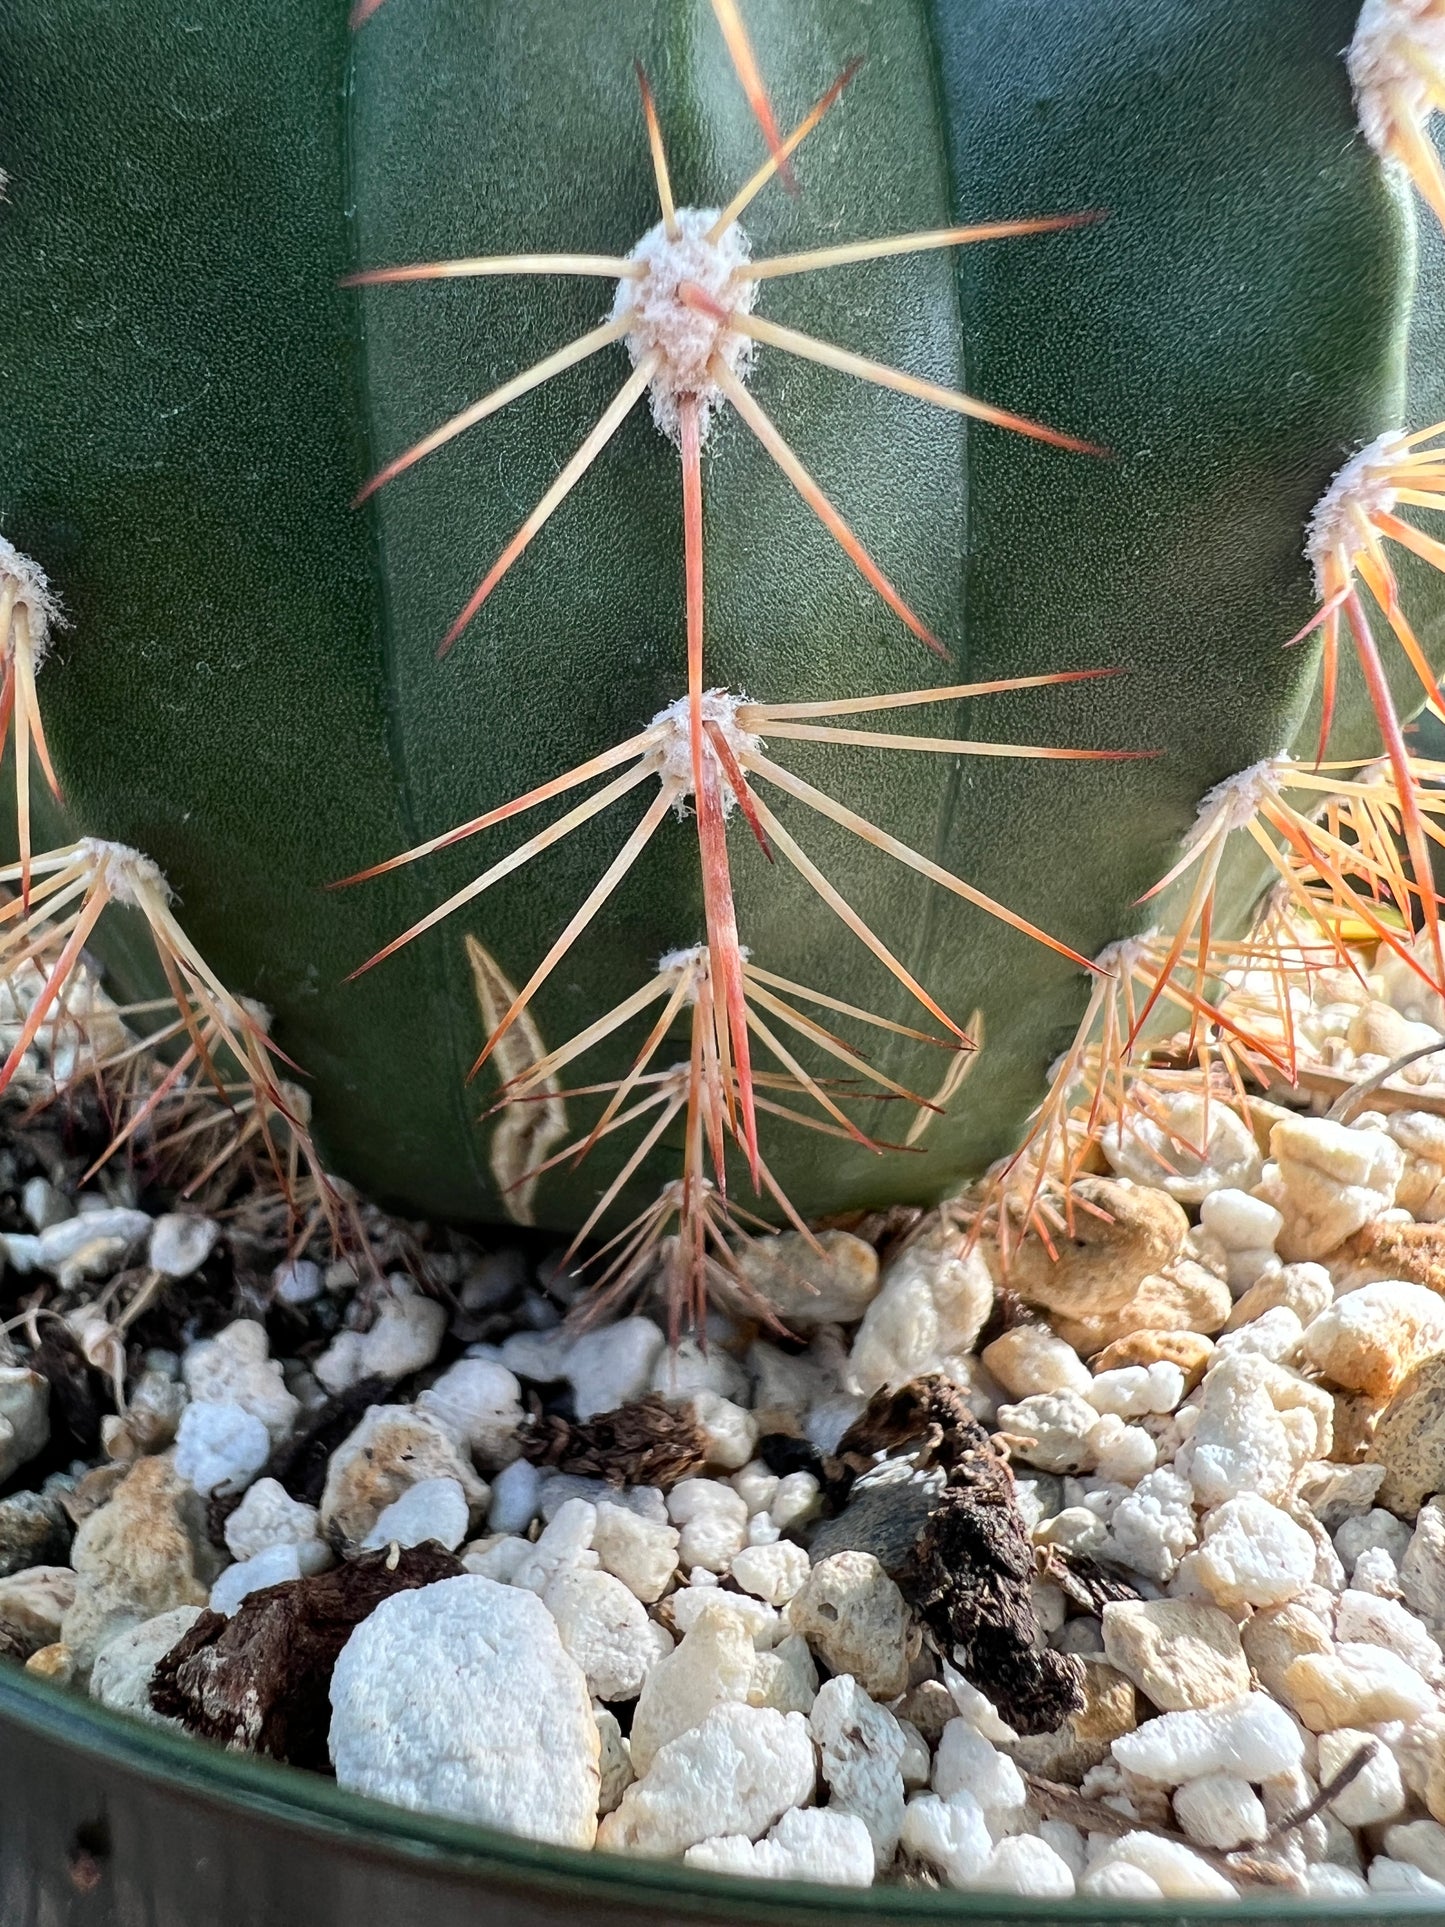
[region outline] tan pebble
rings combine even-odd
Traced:
[[[101,1647],[122,1630],[179,1605],[205,1605],[221,1560],[205,1531],[205,1502],[179,1480],[167,1458],[144,1458],[127,1470],[109,1502],[91,1515],[77,1531],[71,1552],[78,1583],[74,1600],[63,1621],[63,1639],[73,1649],[78,1669],[86,1673]]]
[[[1378,1419],[1368,1456],[1387,1468],[1377,1503],[1401,1517],[1413,1520],[1426,1498],[1445,1489],[1445,1354],[1438,1354],[1418,1366],[1400,1386]]]
[[[1380,1129],[1345,1125],[1328,1119],[1296,1116],[1279,1121],[1270,1135],[1273,1169],[1263,1190],[1285,1219],[1285,1229],[1276,1245],[1285,1262],[1322,1259],[1391,1205],[1406,1161],[1404,1151]]]
[[[1055,1732],[1004,1743],[1001,1750],[1011,1756],[1021,1768],[1049,1780],[1077,1786],[1088,1772],[1108,1758],[1114,1741],[1138,1727],[1138,1714],[1134,1684],[1111,1665],[1087,1659],[1082,1661],[1084,1706]]]
[[[1183,1208],[1163,1193],[1118,1180],[1085,1177],[1072,1186],[1073,1214],[1071,1234],[1058,1238],[1056,1261],[1037,1239],[1025,1239],[1011,1257],[1007,1283],[1022,1299],[1055,1311],[1093,1316],[1125,1306],[1137,1293],[1142,1280],[1166,1266],[1181,1249],[1189,1224]]]
[[[873,1246],[844,1231],[830,1230],[817,1234],[822,1256],[795,1231],[746,1244],[738,1254],[737,1269],[752,1291],[772,1306],[785,1324],[802,1331],[830,1322],[856,1323],[879,1290],[879,1261]],[[736,1292],[740,1310],[748,1311],[748,1295]]]
[[[1445,1299],[1422,1286],[1391,1280],[1367,1284],[1341,1298],[1308,1324],[1301,1339],[1304,1356],[1316,1371],[1342,1388],[1387,1398],[1415,1366],[1427,1358],[1445,1350]]]
[[[1372,1000],[1359,1009],[1351,1022],[1347,1035],[1347,1042],[1357,1055],[1370,1054],[1393,1060],[1430,1038],[1422,1036],[1422,1027],[1411,1022],[1388,1004]]]
[[[369,1407],[361,1421],[331,1454],[320,1504],[321,1525],[327,1536],[358,1546],[384,1510],[412,1486],[426,1479],[451,1477],[459,1482],[473,1515],[485,1508],[489,1488],[477,1476],[453,1434],[437,1419],[413,1407],[380,1405]]]
[[[897,1716],[915,1726],[931,1747],[936,1747],[946,1725],[958,1715],[958,1706],[942,1680],[929,1678],[912,1685],[895,1709]]]
[[[1076,1352],[1043,1324],[1024,1324],[1013,1327],[983,1349],[980,1355],[986,1368],[1013,1398],[1064,1391],[1086,1393],[1091,1381],[1090,1372]]]
[[[1096,1373],[1137,1365],[1146,1366],[1159,1362],[1176,1364],[1184,1374],[1186,1394],[1197,1386],[1208,1367],[1214,1351],[1213,1341],[1201,1333],[1185,1330],[1176,1331],[1144,1328],[1114,1341],[1091,1359],[1091,1366]]]
[[[1416,1720],[1433,1708],[1433,1694],[1421,1675],[1390,1650],[1360,1643],[1344,1643],[1329,1654],[1309,1654],[1297,1659],[1287,1668],[1282,1681],[1282,1697],[1309,1730],[1319,1733],[1343,1727],[1373,1726],[1391,1720]]]
[[[1328,1655],[1334,1650],[1329,1628],[1317,1615],[1299,1603],[1258,1610],[1244,1622],[1240,1634],[1242,1648],[1249,1665],[1262,1688],[1277,1700],[1283,1696],[1283,1682],[1291,1666],[1302,1657]]]
[[[1097,1313],[1078,1319],[1056,1316],[1053,1322],[1057,1333],[1084,1355],[1091,1356],[1112,1343],[1139,1330],[1190,1331],[1209,1336],[1223,1329],[1233,1302],[1226,1282],[1193,1259],[1179,1258],[1165,1270],[1142,1278],[1133,1297],[1123,1306],[1109,1313]]]
[[[1253,1322],[1270,1310],[1281,1308],[1293,1311],[1303,1324],[1308,1324],[1329,1306],[1333,1298],[1333,1289],[1328,1272],[1318,1265],[1292,1265],[1264,1275],[1236,1301],[1226,1323],[1226,1331],[1236,1331]]]
[[[1342,1392],[1334,1394],[1334,1420],[1331,1456],[1337,1463],[1352,1464],[1372,1459],[1374,1432],[1386,1401],[1360,1394]]]
[[[1409,1223],[1379,1220],[1367,1225],[1351,1237],[1331,1261],[1339,1283],[1352,1286],[1379,1280],[1394,1279],[1419,1284],[1445,1297],[1445,1223]]]
[[[846,1550],[819,1561],[785,1611],[790,1630],[800,1633],[833,1673],[850,1672],[871,1698],[884,1701],[895,1699],[908,1687],[914,1637],[912,1617],[899,1589],[872,1554]]]
[[[1106,1657],[1162,1711],[1184,1711],[1238,1698],[1250,1689],[1250,1672],[1235,1622],[1218,1608],[1195,1601],[1161,1600],[1106,1604],[1102,1618]]]
[[[71,1648],[63,1642],[56,1642],[39,1649],[25,1662],[25,1671],[60,1685],[70,1685],[77,1671],[75,1656]]]

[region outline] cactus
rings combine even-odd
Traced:
[[[623,1290],[666,1238],[693,1287],[751,1224],[944,1195],[1031,1136],[1030,1210],[1089,1063],[1118,1073],[1169,1011],[1228,1054],[1262,1047],[1212,1000],[1212,978],[1276,873],[1327,937],[1347,911],[1437,979],[1444,974],[1428,856],[1435,825],[1398,720],[1432,692],[1445,626],[1439,331],[1445,182],[1427,128],[1445,76],[1442,0],[1067,0],[854,6],[847,0],[618,0],[604,8],[364,0],[351,27],[329,8],[242,0],[195,25],[145,0],[61,0],[11,35],[1,336],[9,379],[0,515],[17,552],[0,555],[19,832],[8,954],[50,973],[8,1077],[89,940],[123,985],[155,981],[129,930],[99,912],[161,866],[141,907],[194,1075],[225,1053],[259,1109],[312,1154],[285,1062],[300,1064],[326,1159],[381,1200],[456,1220],[510,1217],[618,1239],[606,1277]],[[58,849],[32,851],[29,745],[64,806],[34,802]],[[52,594],[69,621],[34,694]]]

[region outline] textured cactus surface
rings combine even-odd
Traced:
[[[630,372],[620,343],[593,355],[350,507],[365,477],[461,407],[606,318],[615,289],[600,278],[493,277],[344,289],[357,267],[516,251],[627,254],[659,216],[633,61],[651,77],[680,206],[719,207],[768,152],[706,0],[389,0],[357,33],[319,0],[245,0],[185,13],[155,0],[21,4],[0,29],[11,202],[0,229],[0,359],[8,369],[0,494],[4,532],[45,567],[69,617],[41,692],[71,825],[146,849],[174,884],[187,928],[233,986],[272,1008],[278,1041],[308,1072],[318,1134],[336,1166],[384,1200],[463,1220],[500,1216],[491,1069],[464,1083],[487,1028],[464,938],[474,936],[513,986],[525,981],[616,853],[656,786],[638,792],[353,983],[345,975],[523,838],[514,824],[345,892],[321,887],[519,795],[632,735],[685,693],[679,453],[640,404],[442,660],[437,648],[487,569]],[[940,736],[1160,753],[1149,761],[1037,762],[789,742],[786,765],[1087,957],[1142,924],[1136,900],[1173,862],[1205,790],[1307,728],[1319,649],[1283,647],[1316,608],[1303,535],[1314,503],[1349,453],[1386,430],[1445,416],[1441,257],[1433,227],[1360,136],[1345,64],[1354,0],[770,0],[745,11],[779,122],[790,127],[851,59],[863,62],[839,102],[742,220],[755,256],[968,222],[1098,213],[1082,226],[764,281],[756,313],[1107,447],[1107,458],[1048,445],[759,345],[749,389],[952,660],[939,662],[868,586],[731,408],[717,415],[703,447],[708,682],[769,702],[820,701],[1097,667],[1122,675],[950,704],[898,724]],[[987,1043],[963,1091],[908,1154],[770,1125],[767,1159],[802,1213],[937,1196],[1012,1146],[1088,994],[1078,966],[772,791],[777,816],[954,1020],[981,1011]],[[533,1003],[542,1042],[556,1044],[644,984],[660,955],[704,937],[695,831],[671,817]],[[937,1028],[789,864],[767,862],[736,815],[727,837],[742,940],[766,969],[904,1023]],[[575,1228],[636,1141],[619,1135],[542,1179],[538,1221]],[[940,1051],[889,1033],[871,1061],[915,1090],[933,1092],[948,1065]],[[1333,746],[1373,755],[1376,725],[1347,675]],[[1426,570],[1412,607],[1426,650],[1445,654],[1445,596]],[[877,1138],[899,1139],[913,1113],[886,1101],[851,1112]],[[638,1027],[603,1046],[576,1081],[621,1075]],[[637,1193],[670,1169],[660,1145]]]

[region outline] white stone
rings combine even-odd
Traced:
[[[1057,1394],[1035,1395],[1017,1403],[1000,1405],[997,1417],[998,1432],[1007,1440],[1011,1456],[1054,1473],[1075,1473],[1094,1464],[1093,1442],[1101,1417],[1087,1399],[1069,1391]]]
[[[190,1630],[202,1608],[188,1604],[171,1609],[126,1630],[108,1642],[97,1655],[90,1675],[89,1692],[100,1704],[154,1724],[176,1724],[153,1710],[150,1700],[150,1685],[157,1662]]]
[[[0,1364],[0,1485],[8,1480],[20,1467],[38,1454],[48,1442],[50,1431],[48,1412],[49,1388],[47,1380],[40,1374],[25,1368]]]
[[[960,1253],[952,1242],[941,1246],[922,1240],[906,1247],[885,1268],[878,1293],[866,1310],[855,1336],[848,1363],[848,1390],[867,1396],[887,1386],[899,1386],[944,1366],[945,1360],[970,1353],[993,1305],[993,1286],[983,1254],[977,1247]]]
[[[1398,1764],[1390,1748],[1362,1729],[1339,1728],[1320,1735],[1318,1743],[1318,1771],[1322,1783],[1334,1778],[1364,1747],[1370,1750],[1370,1759],[1353,1780],[1329,1803],[1330,1811],[1347,1826],[1356,1828],[1396,1819],[1405,1808],[1407,1797]]]
[[[759,1437],[757,1422],[748,1410],[715,1392],[702,1391],[692,1394],[689,1403],[704,1440],[707,1463],[729,1470],[736,1470],[747,1464],[753,1455]]]
[[[952,1888],[971,1888],[993,1852],[993,1842],[982,1808],[972,1794],[962,1789],[946,1800],[932,1793],[922,1794],[907,1802],[901,1834],[901,1846],[938,1871]]]
[[[1113,1758],[1128,1771],[1145,1780],[1172,1787],[1211,1773],[1224,1771],[1253,1784],[1291,1769],[1303,1759],[1304,1743],[1298,1728],[1287,1712],[1264,1693],[1253,1692],[1239,1699],[1202,1709],[1163,1714],[1113,1741]]]
[[[1157,1092],[1151,1100],[1160,1118],[1131,1114],[1126,1128],[1110,1124],[1101,1135],[1101,1150],[1116,1173],[1151,1189],[1162,1190],[1184,1205],[1198,1205],[1212,1192],[1223,1189],[1250,1190],[1258,1181],[1262,1160],[1252,1132],[1227,1104],[1188,1092]]]
[[[1331,1654],[1305,1654],[1288,1666],[1282,1688],[1299,1718],[1314,1733],[1343,1726],[1364,1727],[1390,1720],[1416,1721],[1438,1709],[1437,1699],[1429,1684],[1412,1666],[1388,1649],[1370,1644],[1340,1643]]]
[[[1205,1522],[1203,1547],[1190,1558],[1193,1572],[1215,1603],[1229,1612],[1246,1606],[1265,1607],[1281,1604],[1298,1595],[1314,1578],[1316,1550],[1311,1536],[1282,1510],[1247,1492],[1218,1507]]]
[[[776,1607],[781,1607],[794,1597],[807,1579],[810,1568],[809,1557],[804,1548],[790,1541],[778,1539],[774,1542],[746,1547],[733,1558],[731,1573],[734,1582],[744,1590]]]
[[[571,1342],[565,1356],[563,1375],[572,1387],[577,1419],[584,1421],[636,1399],[648,1389],[653,1369],[665,1347],[664,1334],[656,1324],[644,1317],[631,1317],[587,1331]]]
[[[592,1544],[603,1570],[620,1579],[639,1600],[651,1604],[662,1596],[677,1569],[680,1534],[674,1526],[645,1519],[619,1505],[602,1501],[597,1504]]]
[[[239,1505],[228,1515],[224,1530],[225,1544],[235,1560],[244,1561],[276,1545],[305,1545],[320,1541],[319,1513],[316,1508],[293,1499],[276,1479],[263,1478],[250,1485]]]
[[[394,1382],[425,1369],[436,1360],[448,1323],[447,1307],[418,1293],[408,1278],[398,1274],[387,1279],[388,1291],[369,1330],[359,1335],[342,1332],[315,1364],[316,1377],[334,1395],[365,1379],[375,1377]]]
[[[1069,1391],[1086,1397],[1093,1381],[1088,1368],[1075,1350],[1056,1335],[1046,1324],[1017,1324],[986,1346],[980,1355],[985,1366],[1006,1392],[1018,1400],[1032,1395]]]
[[[1044,1899],[1073,1897],[1076,1877],[1068,1864],[1043,1838],[1029,1835],[1017,1835],[1004,1838],[995,1845],[976,1882],[978,1888]]]
[[[614,1812],[634,1777],[628,1744],[615,1715],[605,1707],[594,1706],[600,1745],[598,1817]]]
[[[1331,1441],[1321,1429],[1332,1424],[1333,1408],[1328,1395],[1267,1358],[1254,1355],[1222,1355],[1218,1349],[1198,1395],[1198,1422],[1187,1449],[1176,1456],[1176,1466],[1190,1476],[1197,1502],[1206,1507],[1217,1506],[1241,1493],[1273,1501],[1283,1498],[1303,1464],[1325,1455]]]
[[[269,1344],[264,1327],[253,1320],[236,1320],[212,1338],[192,1344],[182,1356],[182,1373],[193,1402],[236,1404],[263,1422],[274,1447],[289,1440],[300,1413],[299,1401],[285,1386],[281,1364],[269,1357]]]
[[[1243,1190],[1222,1187],[1204,1198],[1200,1205],[1200,1223],[1204,1230],[1217,1239],[1227,1252],[1263,1249],[1272,1251],[1284,1225],[1283,1217],[1273,1206]]]
[[[776,1492],[768,1508],[770,1518],[782,1532],[808,1523],[817,1514],[821,1504],[821,1489],[815,1476],[805,1470],[784,1475],[779,1481]]]
[[[451,1551],[466,1541],[469,1522],[468,1498],[457,1480],[446,1476],[417,1481],[382,1511],[362,1543],[362,1550],[377,1550],[392,1544],[408,1548],[432,1541]]]
[[[1386,1831],[1383,1842],[1386,1853],[1397,1861],[1415,1866],[1428,1876],[1445,1883],[1445,1825],[1432,1820],[1418,1820],[1391,1826]]]
[[[103,1240],[118,1246],[117,1257],[124,1256],[125,1251],[149,1236],[152,1221],[145,1212],[122,1207],[83,1211],[75,1216],[47,1227],[36,1240],[34,1261],[39,1269],[56,1272],[88,1245]],[[10,1256],[15,1258],[12,1238]]]
[[[416,1401],[418,1409],[431,1413],[467,1446],[479,1468],[494,1472],[517,1460],[517,1430],[524,1416],[520,1386],[515,1375],[500,1364],[483,1359],[463,1358],[447,1369]]]
[[[1092,1439],[1095,1473],[1104,1481],[1127,1487],[1135,1486],[1157,1466],[1158,1450],[1154,1440],[1141,1425],[1128,1425],[1114,1414],[1106,1414],[1101,1417]]]
[[[746,1401],[749,1389],[748,1373],[722,1344],[715,1342],[705,1345],[696,1338],[688,1337],[658,1353],[652,1368],[647,1388],[673,1400],[688,1400],[705,1395],[739,1403]]]
[[[1078,1883],[1078,1891],[1081,1896],[1133,1902],[1163,1900],[1164,1891],[1157,1881],[1131,1862],[1122,1859],[1101,1864],[1083,1874]]]
[[[1176,1790],[1173,1800],[1174,1813],[1182,1831],[1197,1844],[1216,1849],[1229,1850],[1266,1839],[1268,1822],[1263,1804],[1245,1779],[1233,1773],[1213,1772],[1188,1781]]]
[[[1436,1679],[1442,1670],[1442,1653],[1425,1624],[1395,1599],[1383,1597],[1352,1587],[1341,1593],[1336,1606],[1335,1629],[1339,1641],[1385,1647],[1396,1654],[1429,1681]],[[1362,1555],[1356,1567],[1356,1573],[1367,1555]]]
[[[777,1609],[753,1595],[733,1591],[719,1592],[713,1575],[708,1574],[709,1583],[700,1585],[695,1579],[686,1587],[673,1592],[666,1601],[666,1610],[680,1636],[688,1633],[720,1597],[725,1601],[729,1610],[742,1620],[758,1650],[768,1649],[775,1644],[783,1629],[783,1622]]]
[[[276,1266],[272,1273],[272,1293],[277,1302],[296,1308],[312,1304],[324,1294],[322,1267],[312,1260],[297,1257]]]
[[[976,1797],[995,1836],[1012,1829],[1027,1800],[1027,1786],[1017,1765],[964,1718],[953,1719],[944,1727],[935,1757],[932,1780],[933,1790],[946,1801],[963,1789]]]
[[[809,1720],[810,1731],[820,1747],[822,1772],[830,1792],[829,1807],[858,1816],[864,1823],[873,1845],[877,1870],[882,1872],[892,1861],[900,1837],[905,1805],[901,1765],[907,1742],[899,1722],[887,1708],[873,1702],[850,1675],[838,1675],[819,1688]]]
[[[603,1571],[573,1568],[558,1574],[541,1597],[557,1624],[562,1643],[586,1675],[590,1693],[599,1700],[617,1702],[636,1698],[652,1667],[674,1649],[670,1634],[650,1620],[644,1606],[621,1581]]]
[[[748,1515],[744,1501],[731,1486],[709,1479],[689,1479],[678,1482],[667,1496],[667,1513],[671,1521],[681,1529],[678,1552],[679,1563],[689,1567],[699,1565],[719,1574],[728,1572],[733,1558],[746,1542]]]
[[[487,1521],[490,1532],[506,1534],[524,1533],[538,1513],[540,1493],[543,1481],[539,1469],[523,1458],[517,1458],[494,1475],[491,1484],[491,1495]]]
[[[873,1847],[863,1823],[853,1814],[827,1809],[794,1807],[787,1811],[763,1840],[755,1843],[742,1833],[705,1840],[687,1849],[683,1857],[686,1865],[715,1872],[847,1886],[871,1886],[874,1876]]]
[[[771,1707],[781,1712],[798,1711],[806,1717],[810,1715],[819,1689],[818,1673],[806,1640],[796,1634],[789,1634],[770,1649],[756,1653],[747,1698],[748,1704]]]
[[[1427,1502],[1419,1512],[1413,1534],[1399,1559],[1400,1582],[1405,1601],[1435,1632],[1445,1632],[1445,1497],[1436,1497]]]
[[[189,1403],[182,1414],[177,1433],[174,1464],[178,1476],[203,1496],[218,1490],[233,1492],[245,1488],[266,1464],[272,1449],[272,1440],[262,1419],[238,1403],[204,1401]]]
[[[1368,1549],[1384,1548],[1398,1567],[1404,1560],[1411,1541],[1411,1526],[1380,1507],[1372,1507],[1361,1515],[1344,1520],[1334,1535],[1334,1544],[1347,1575],[1352,1576],[1357,1560]]]
[[[211,1589],[209,1605],[211,1611],[229,1616],[233,1615],[247,1596],[268,1587],[298,1580],[303,1576],[300,1549],[295,1543],[274,1545],[246,1560],[229,1566],[218,1576]],[[318,1554],[326,1551],[317,1544]]]
[[[195,1213],[174,1213],[161,1216],[152,1226],[147,1254],[149,1265],[169,1278],[178,1279],[192,1275],[209,1257],[220,1235],[220,1228],[213,1220]]]
[[[1385,1398],[1420,1361],[1445,1348],[1445,1299],[1423,1285],[1389,1280],[1366,1284],[1338,1298],[1303,1330],[1302,1347],[1307,1359],[1318,1372],[1340,1386]]]
[[[532,1552],[531,1541],[515,1535],[496,1534],[464,1547],[460,1555],[461,1563],[466,1571],[507,1584],[513,1583],[516,1571]]]
[[[698,1726],[717,1705],[748,1702],[752,1682],[755,1648],[748,1626],[720,1592],[674,1650],[650,1669],[637,1703],[631,1728],[631,1750],[635,1772],[646,1777],[657,1753],[671,1741]]]
[[[628,1789],[617,1811],[603,1822],[597,1840],[602,1848],[662,1856],[675,1855],[705,1839],[734,1834],[756,1838],[791,1808],[812,1803],[817,1774],[814,1746],[802,1715],[732,1703],[716,1705],[696,1729],[686,1730],[659,1750],[645,1776]]]
[[[357,1426],[332,1453],[320,1504],[322,1526],[328,1535],[356,1547],[370,1531],[382,1511],[411,1486],[432,1478],[455,1478],[466,1496],[471,1516],[484,1514],[490,1491],[473,1469],[469,1457],[451,1432],[432,1417],[407,1405],[370,1406]]]
[[[1285,1219],[1277,1246],[1287,1262],[1321,1259],[1391,1206],[1405,1166],[1405,1152],[1381,1130],[1353,1127],[1321,1118],[1289,1116],[1273,1124],[1270,1143],[1272,1163],[1260,1188]]]
[[[1089,1872],[1081,1884],[1081,1890],[1095,1896],[1103,1891],[1096,1883],[1103,1870],[1123,1862],[1149,1877],[1162,1897],[1167,1899],[1236,1900],[1237,1892],[1231,1881],[1194,1850],[1147,1832],[1132,1832],[1108,1841],[1094,1858]],[[1114,1897],[1136,1897],[1137,1888],[1122,1893],[1115,1887]]]
[[[600,1739],[583,1673],[563,1648],[553,1620],[540,1599],[481,1577],[466,1575],[390,1596],[357,1628],[341,1652],[331,1682],[330,1750],[339,1785],[408,1809],[445,1814],[559,1845],[586,1847],[594,1842],[599,1794]]]
[[[570,1569],[594,1569],[601,1563],[591,1545],[597,1517],[597,1508],[585,1500],[575,1499],[566,1502],[553,1517],[513,1574],[512,1584],[542,1596],[557,1577]]]
[[[1144,1476],[1132,1492],[1119,1502],[1108,1527],[1118,1560],[1135,1571],[1160,1583],[1170,1580],[1181,1558],[1196,1544],[1197,1536],[1191,1483],[1171,1467],[1163,1467]]]
[[[1394,1861],[1387,1856],[1380,1856],[1371,1861],[1366,1876],[1369,1891],[1373,1894],[1400,1894],[1426,1896],[1433,1900],[1445,1894],[1445,1884],[1430,1877],[1413,1865]]]
[[[1184,1372],[1176,1365],[1165,1361],[1158,1361],[1148,1366],[1128,1366],[1100,1372],[1090,1380],[1083,1395],[1096,1412],[1114,1414],[1127,1419],[1152,1414],[1165,1414],[1173,1411],[1183,1399],[1185,1386]]]

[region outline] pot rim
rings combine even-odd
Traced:
[[[474,1823],[409,1811],[344,1790],[324,1776],[222,1748],[101,1706],[75,1692],[8,1667],[0,1669],[0,1718],[73,1750],[108,1756],[118,1766],[192,1803],[238,1808],[261,1820],[314,1836],[346,1836],[357,1854],[447,1863],[455,1871],[575,1900],[581,1906],[652,1904],[689,1915],[736,1921],[816,1923],[826,1916],[932,1923],[980,1914],[1022,1922],[1203,1921],[1358,1919],[1361,1915],[1439,1918],[1439,1907],[1426,1896],[1382,1895],[1354,1899],[1272,1895],[1236,1902],[1166,1903],[1031,1899],[999,1892],[886,1888],[855,1888],[704,1872],[670,1861],[547,1845]]]

